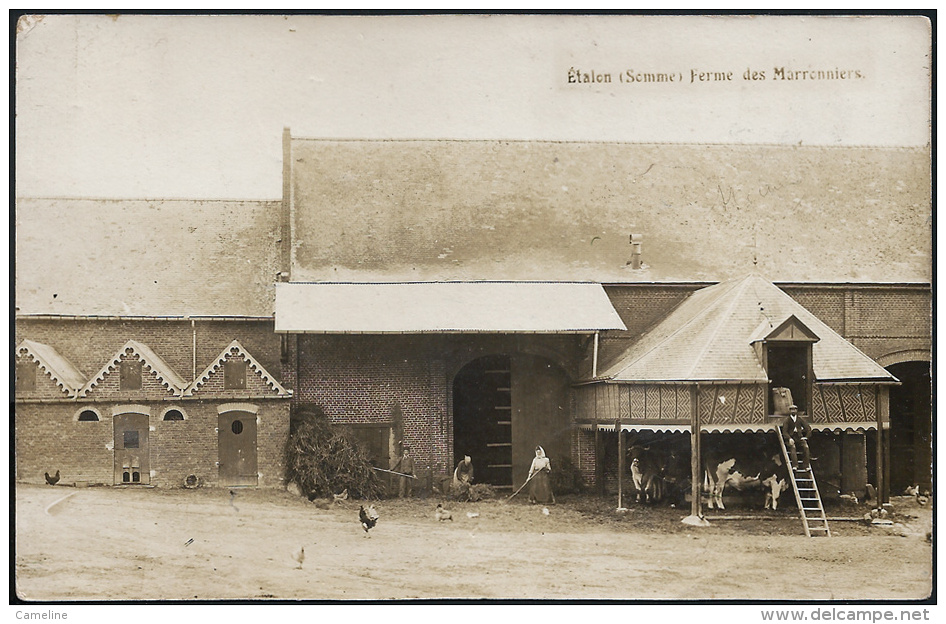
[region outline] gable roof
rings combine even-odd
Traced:
[[[442,281],[593,281],[604,283],[647,281],[721,281],[757,271],[776,281],[930,282],[932,273],[931,166],[930,149],[762,145],[688,145],[591,142],[437,140],[325,140],[292,138],[290,142],[293,242],[292,280],[345,282]],[[642,240],[643,270],[630,269],[632,232]]]
[[[650,331],[620,353],[602,362],[598,379],[616,381],[685,381],[718,380],[766,383],[767,377],[752,342],[780,327],[793,316],[819,339],[811,346],[815,381],[868,380],[896,382],[894,377],[773,284],[754,274],[738,279],[729,280],[694,292]],[[768,329],[763,335],[759,327]]]
[[[69,397],[75,396],[86,383],[86,378],[76,367],[51,346],[30,340],[23,340],[17,348],[17,355],[31,357]]]
[[[80,396],[86,396],[110,373],[120,364],[122,356],[129,352],[136,355],[151,368],[158,381],[176,396],[180,396],[187,383],[165,362],[165,361],[147,346],[134,340],[129,340],[96,375],[91,378],[80,391]]]
[[[217,316],[272,317],[279,234],[279,202],[256,201],[17,198],[15,207],[16,247],[15,304],[19,315],[138,316]]]
[[[210,378],[214,374],[220,370],[228,355],[238,355],[243,357],[247,362],[251,370],[263,380],[277,395],[282,397],[291,396],[292,392],[283,387],[242,345],[238,340],[233,340],[201,374],[190,384],[183,391],[184,396],[193,396]]]

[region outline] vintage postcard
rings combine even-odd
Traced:
[[[880,619],[927,620],[933,603],[932,302],[933,297],[932,22],[927,15],[59,15],[20,15],[15,35],[14,395],[11,399],[11,606],[18,619],[72,619],[90,602],[105,619],[112,603],[236,603],[597,602],[693,607],[725,601],[720,619],[859,619],[853,604],[879,600]]]

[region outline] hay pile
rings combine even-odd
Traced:
[[[345,427],[333,424],[322,414],[312,411],[304,411],[293,415],[286,453],[287,482],[297,484],[303,495],[312,500],[318,497],[328,497],[347,489],[351,497],[363,499],[381,498],[386,486],[372,466],[368,456]]]

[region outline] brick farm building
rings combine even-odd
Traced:
[[[788,387],[816,428],[813,440],[826,497],[883,482],[887,494],[931,481],[932,242],[930,152],[922,149],[496,141],[321,140],[283,135],[283,197],[272,201],[58,198],[16,199],[15,479],[37,484],[57,469],[66,483],[285,487],[283,451],[293,412],[308,408],[352,429],[380,466],[390,466],[400,444],[409,445],[422,475],[448,475],[462,455],[472,455],[479,480],[504,488],[522,484],[536,445],[543,445],[556,466],[568,462],[601,491],[613,487],[615,430],[664,436],[683,431],[702,409],[703,434],[768,431],[773,425],[772,387]]]

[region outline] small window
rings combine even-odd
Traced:
[[[139,448],[139,432],[136,430],[127,430],[123,432],[123,448],[128,449],[135,448]]]
[[[173,409],[166,412],[163,417],[163,421],[183,421],[184,417],[183,413],[178,410]]]
[[[83,422],[96,422],[99,420],[98,416],[94,411],[90,410],[83,410],[78,417],[78,421]]]
[[[231,429],[234,434],[238,435],[242,433],[244,428],[242,421],[238,420],[234,420],[231,425]]]
[[[246,389],[246,370],[247,368],[245,360],[227,360],[224,365],[224,385],[225,389]]]
[[[142,386],[142,365],[140,361],[125,361],[121,363],[120,372],[120,390],[140,390]]]
[[[36,375],[37,363],[27,360],[21,362],[17,362],[16,367],[16,391],[32,391],[36,389]]]

